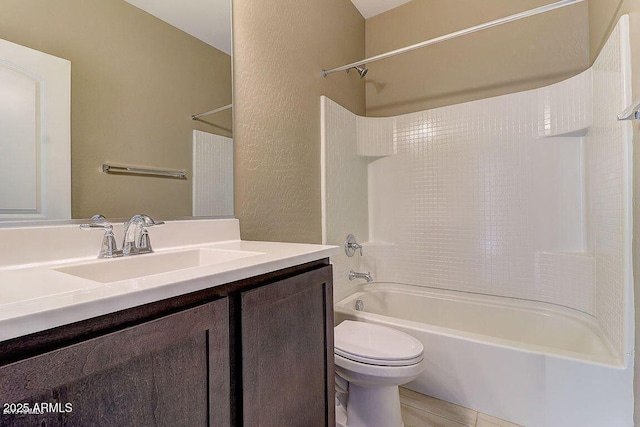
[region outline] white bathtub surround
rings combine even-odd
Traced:
[[[232,217],[234,213],[233,154],[233,139],[226,137],[205,132],[193,130],[193,167],[192,208],[193,216],[203,216]]]
[[[587,250],[595,257],[596,267],[595,284],[596,298],[595,315],[616,347],[624,353],[632,353],[634,336],[633,291],[631,267],[632,211],[631,191],[632,185],[632,125],[610,118],[610,113],[619,114],[631,104],[631,72],[628,16],[623,16],[593,65],[593,121],[585,140],[585,160],[587,205],[586,209],[587,227]]]
[[[375,118],[356,116],[356,124],[357,154],[360,156],[378,157],[391,155],[396,153],[394,141],[395,118],[391,117]]]
[[[565,136],[578,136],[586,134],[592,123],[593,113],[592,105],[593,93],[592,81],[593,77],[593,69],[591,68],[570,79],[533,91],[538,95],[537,108],[537,138]]]
[[[344,108],[322,96],[321,105],[322,122],[327,124],[321,128],[322,140],[322,152],[327,154],[322,156],[322,189],[323,199],[327,202],[322,204],[323,226],[323,242],[330,241],[342,246],[348,234],[354,234],[360,244],[368,240],[367,167],[369,160],[365,157],[359,156],[355,142],[357,138],[357,117]],[[350,282],[347,278],[349,270],[362,271],[361,262],[362,258],[357,254],[349,258],[342,249],[338,255],[331,258],[334,268],[334,301],[338,301],[351,293],[357,282]],[[365,247],[364,254],[368,253]]]
[[[388,118],[394,125],[391,155],[368,158],[368,213],[369,235],[362,264],[370,268],[375,280],[549,303],[573,309],[595,320],[599,338],[610,354],[597,362],[611,367],[592,368],[595,358],[565,368],[558,357],[552,360],[527,348],[517,352],[533,352],[520,360],[524,365],[514,371],[512,387],[528,388],[546,409],[545,418],[536,418],[525,403],[518,411],[535,426],[626,426],[631,425],[633,324],[633,292],[631,270],[631,125],[615,118],[630,102],[628,18],[623,16],[592,68],[571,79],[545,88]],[[591,418],[583,411],[571,416],[550,398],[573,387],[573,383],[580,386],[570,396],[575,408],[579,403],[593,409]],[[501,377],[476,374],[478,389],[501,389]],[[448,399],[463,398],[448,391],[444,376],[433,395]],[[492,366],[493,349],[478,353],[476,366]],[[326,207],[326,224],[336,223],[346,217]],[[437,344],[450,345],[464,353],[470,349],[442,338]],[[511,408],[494,408],[499,418],[512,419],[498,411],[517,411],[515,403]],[[365,154],[364,141],[356,138],[349,143]],[[336,109],[346,121],[355,116],[343,109]],[[567,375],[554,377],[549,374],[566,368]],[[326,190],[327,207],[336,193]],[[359,126],[366,126],[368,118],[358,118]],[[372,137],[373,153],[380,141]],[[336,144],[325,140],[325,149]],[[341,146],[350,142],[341,138]]]
[[[595,283],[595,258],[588,253],[550,252],[541,251],[535,253],[535,280],[540,296],[540,301],[552,303],[567,307],[572,307],[585,313],[595,313],[595,290],[592,286],[585,289],[585,284]]]
[[[531,91],[396,117],[396,135],[398,154],[374,161],[369,168],[370,240],[395,243],[392,250],[377,263],[378,280],[404,283],[535,300],[554,299],[554,293],[543,295],[535,276],[536,252],[585,252],[582,159],[583,143],[580,137],[537,138],[537,92]],[[593,300],[594,283],[580,283],[586,299]],[[579,298],[576,302],[583,309],[587,304]]]
[[[534,91],[392,118],[395,128],[393,142],[397,154],[380,158],[364,157],[372,160],[368,167],[368,204],[369,240],[378,256],[365,262],[376,265],[375,280],[392,281],[532,299],[542,299],[541,288],[535,280],[535,252],[540,251],[583,252],[585,248],[584,227],[583,143],[581,137],[538,138],[537,95]],[[340,192],[353,179],[360,179],[358,174],[341,180],[344,184],[327,189],[326,206],[326,230],[345,219],[361,218],[365,215],[358,210],[346,211],[335,208],[335,198],[345,197]],[[326,139],[327,172],[332,164],[332,146],[348,147],[345,134],[340,132],[341,140]],[[327,107],[345,116],[342,121],[357,117],[326,99]],[[593,301],[594,284],[586,284],[586,299]],[[579,300],[579,309],[594,309]],[[332,131],[332,123],[326,122],[328,136]],[[326,180],[330,181],[333,176],[327,173]],[[554,294],[543,297],[554,299]]]
[[[623,339],[623,320],[629,317],[629,211],[629,125],[615,119],[628,100],[622,41],[627,33],[622,23],[602,52],[594,68],[564,82],[540,89],[389,118],[394,123],[393,154],[375,159],[368,165],[369,240],[377,249],[374,276],[377,280],[550,302],[570,307],[598,317],[621,357],[630,350],[630,334]],[[326,109],[335,110],[333,122],[325,121],[327,182],[333,178],[330,172],[335,154],[330,147],[349,145],[346,134],[340,133],[340,141],[334,141],[332,123],[357,120],[361,128],[369,118],[359,118],[326,99]],[[334,209],[334,200],[343,196],[341,186],[326,189],[326,229],[341,221],[364,215]],[[362,153],[362,139],[350,140]],[[375,118],[371,129],[379,128],[381,119]],[[372,138],[372,151],[381,143]]]
[[[529,427],[630,426],[633,402],[630,395],[632,383],[632,368],[629,364],[624,368],[612,365],[618,358],[592,317],[555,305],[497,297],[472,295],[465,293],[398,284],[373,283],[361,286],[362,290],[336,304],[336,322],[348,319],[384,325],[410,334],[421,341],[425,349],[425,372],[406,387],[425,394]],[[364,311],[355,311],[355,299],[363,300]]]

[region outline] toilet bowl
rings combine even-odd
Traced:
[[[414,380],[423,370],[423,346],[421,342],[407,334],[388,327],[361,322],[347,320],[334,328],[336,375],[348,382],[348,398],[338,400],[346,403],[346,411],[341,403],[336,407],[338,427],[402,427],[403,423],[401,418],[398,386]]]

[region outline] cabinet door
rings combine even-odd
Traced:
[[[243,423],[245,426],[278,427],[309,427],[334,425],[333,312],[331,266],[324,267],[242,293],[241,304]]]
[[[26,403],[31,407],[37,404],[46,411],[42,414],[9,415],[0,413],[0,426],[209,426],[229,426],[229,333],[228,302],[225,298],[216,301],[14,363],[0,368],[0,403],[10,412],[18,407],[8,405]]]

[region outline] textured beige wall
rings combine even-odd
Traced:
[[[615,26],[621,14],[621,8],[625,0],[588,0],[589,20],[589,32],[590,58],[591,62],[595,61],[597,56],[606,42],[609,35]]]
[[[588,15],[586,2],[479,32],[371,64],[366,83],[367,116],[385,116],[407,113],[540,87],[571,77],[589,67],[588,42]],[[366,21],[366,53],[368,57],[550,3],[555,0],[496,0],[488,1],[466,0],[414,0]]]
[[[0,38],[70,60],[72,64],[72,212],[73,218],[86,218],[98,212],[110,217],[126,217],[142,212],[159,217],[191,215],[191,180],[106,175],[100,171],[101,163],[106,162],[191,170],[191,145],[193,128],[229,136],[231,113],[205,118],[224,128],[193,122],[190,115],[231,103],[231,61],[229,56],[149,15],[121,0],[5,0],[0,3]]]
[[[339,73],[323,78],[320,71],[360,59],[364,54],[364,20],[349,0],[282,0],[275,2],[248,0],[233,0],[234,32],[235,178],[236,192],[235,213],[240,220],[243,239],[306,242],[321,243],[320,124],[320,95],[326,95],[357,114],[364,114],[364,83],[353,73]]]

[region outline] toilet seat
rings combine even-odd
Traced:
[[[411,365],[416,364],[423,360],[423,355],[417,356],[411,359],[393,360],[380,359],[368,358],[360,355],[356,355],[352,354],[336,349],[335,354],[342,357],[353,361],[370,365],[381,366],[407,366]]]
[[[350,360],[370,365],[383,366],[407,366],[416,364],[422,361],[424,348],[421,342],[406,333],[387,327],[363,322],[346,320],[334,328],[335,340],[335,354]]]

